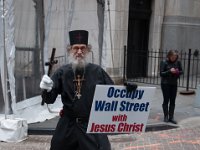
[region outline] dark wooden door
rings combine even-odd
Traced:
[[[151,11],[151,0],[130,0],[129,7],[129,20],[128,29],[127,58],[127,67],[126,65],[127,71],[126,69],[127,74],[127,78],[129,79],[137,77],[142,77],[146,76],[147,72],[147,61],[148,57],[147,56],[148,48],[149,28],[150,19]]]

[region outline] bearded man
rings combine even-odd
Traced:
[[[110,144],[107,135],[103,134],[86,134],[90,111],[92,104],[96,84],[114,84],[112,80],[106,72],[99,66],[95,64],[90,63],[86,61],[88,54],[91,50],[91,46],[88,43],[88,31],[82,30],[69,31],[70,45],[68,49],[69,60],[69,64],[63,66],[58,69],[54,73],[51,77],[44,75],[40,83],[40,88],[43,89],[42,96],[45,103],[50,104],[54,103],[60,93],[63,105],[63,110],[55,131],[51,141],[51,146],[50,150],[111,150]]]

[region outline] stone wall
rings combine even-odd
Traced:
[[[196,49],[200,49],[200,8],[200,0],[166,0],[165,11],[166,9],[165,14],[162,31],[162,38],[161,47],[163,50],[170,49],[174,49],[186,51],[190,48],[193,50]]]

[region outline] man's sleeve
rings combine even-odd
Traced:
[[[109,73],[106,73],[102,68],[102,72],[105,84],[108,84],[113,85],[114,83],[114,82],[108,74]]]

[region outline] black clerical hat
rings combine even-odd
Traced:
[[[86,44],[87,46],[88,42],[88,31],[84,30],[73,30],[75,31],[70,31],[69,34],[70,41],[70,45],[77,44]]]

